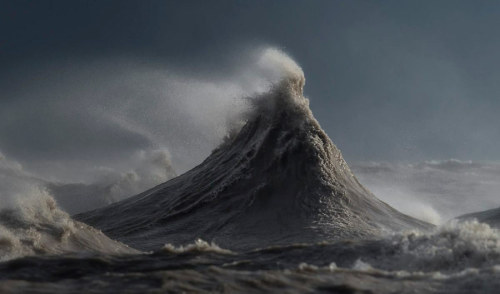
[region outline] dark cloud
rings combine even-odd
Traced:
[[[138,59],[159,69],[167,63],[169,69],[216,83],[239,73],[241,66],[249,63],[245,48],[267,44],[279,46],[292,55],[303,68],[307,78],[306,93],[310,98],[313,111],[323,126],[349,159],[418,160],[432,158],[498,159],[497,147],[500,140],[496,127],[500,122],[496,110],[500,107],[497,63],[500,37],[497,33],[500,5],[494,1],[417,1],[216,1],[3,1],[0,8],[0,61],[3,65],[0,70],[2,93],[2,108],[3,118],[0,139],[0,149],[18,156],[56,156],[52,152],[72,156],[79,152],[109,156],[111,152],[121,156],[120,150],[141,148],[151,143],[144,135],[125,128],[113,128],[112,122],[94,124],[91,117],[78,119],[88,121],[88,125],[72,125],[73,113],[46,113],[41,104],[53,101],[51,97],[42,97],[36,85],[46,83],[39,77],[47,75],[40,64],[87,62],[119,57]],[[67,101],[82,100],[75,97],[93,87],[91,72],[75,90],[65,93]],[[50,75],[62,78],[74,75],[70,72],[54,70]],[[140,87],[133,89],[126,89],[138,95],[155,94]],[[86,142],[87,148],[79,148],[83,143],[76,137],[66,137],[72,129]],[[117,95],[122,90],[114,88],[108,90],[108,95]],[[39,102],[23,101],[28,96]],[[172,114],[172,126],[178,117]],[[8,105],[25,105],[13,109]],[[119,104],[120,99],[110,99]]]

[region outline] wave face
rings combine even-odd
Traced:
[[[107,207],[75,216],[79,220],[99,228],[109,236],[137,248],[149,250],[160,248],[164,243],[181,244],[193,242],[197,238],[216,242],[227,248],[245,248],[260,247],[272,244],[281,244],[373,236],[383,231],[416,228],[430,228],[427,224],[400,213],[378,199],[361,185],[350,170],[339,151],[326,134],[312,115],[302,91],[305,81],[302,71],[296,66],[288,68],[285,78],[268,92],[251,99],[252,111],[246,114],[246,123],[236,134],[231,136],[202,163],[186,173],[139,195]]]

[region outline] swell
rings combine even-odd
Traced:
[[[160,248],[164,243],[187,244],[198,238],[216,242],[227,248],[254,248],[274,244],[285,244],[291,242],[310,242],[372,236],[387,231],[414,228],[431,228],[428,224],[400,213],[378,199],[361,185],[349,169],[340,152],[313,117],[302,91],[305,81],[302,72],[295,69],[286,73],[282,81],[271,88],[269,92],[250,99],[254,108],[246,115],[246,123],[241,130],[221,144],[203,163],[184,174],[139,195],[98,210],[76,215],[75,218],[101,229],[109,236],[137,248],[150,250]]]

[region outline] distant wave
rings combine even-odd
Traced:
[[[462,161],[455,159],[439,160],[411,163],[377,162],[360,162],[350,165],[361,182],[379,197],[397,209],[412,216],[435,224],[439,224],[456,217],[471,212],[485,210],[500,206],[500,197],[498,197],[500,189],[500,164],[495,162]]]
[[[350,170],[338,149],[331,141],[315,119],[302,92],[305,81],[302,70],[295,62],[279,51],[272,50],[264,52],[263,58],[279,65],[281,80],[266,93],[248,99],[252,109],[243,116],[246,122],[242,128],[233,132],[203,163],[182,175],[141,194],[101,209],[74,216],[80,220],[101,229],[110,236],[137,248],[150,250],[157,248],[166,243],[183,244],[192,242],[197,238],[216,242],[229,248],[249,248],[272,244],[302,241],[311,242],[328,239],[356,238],[375,235],[385,231],[432,227],[427,224],[400,213],[378,199],[360,184]]]
[[[70,214],[78,213],[102,207],[134,195],[176,176],[170,160],[169,151],[161,149],[141,150],[136,152],[128,159],[131,163],[125,164],[134,166],[130,168],[123,168],[95,167],[95,177],[81,182],[69,182],[65,180],[58,180],[43,174],[32,173],[17,161],[0,154],[0,208],[11,207],[16,207],[19,203],[29,199],[38,198],[41,190],[45,190],[43,194],[49,194],[56,201],[59,208]]]
[[[67,213],[59,209],[55,200],[44,187],[44,181],[37,178],[25,171],[19,163],[9,160],[0,154],[0,261],[30,255],[97,253],[136,253],[137,251],[130,248],[125,245],[110,239],[101,232],[85,224],[72,220]]]

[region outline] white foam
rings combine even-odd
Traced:
[[[210,252],[222,254],[234,254],[233,252],[227,249],[220,248],[217,244],[213,243],[214,242],[209,243],[201,239],[196,239],[194,243],[185,245],[182,245],[177,247],[171,244],[165,244],[161,250],[161,251],[170,253],[179,254],[189,252]]]
[[[373,267],[369,264],[365,262],[364,263],[361,259],[357,259],[354,264],[353,263],[352,269],[362,271],[368,271],[373,270]]]
[[[401,267],[413,266],[419,268],[428,269],[439,268],[451,270],[473,267],[493,265],[500,260],[500,232],[486,224],[475,221],[471,221],[461,222],[453,221],[437,228],[431,233],[414,232],[403,234],[399,234],[392,237],[392,242],[399,247],[400,251],[398,258]]]

